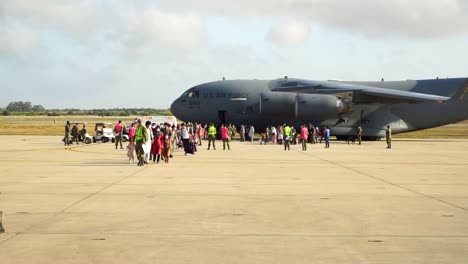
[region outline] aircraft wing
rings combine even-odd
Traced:
[[[410,103],[435,102],[439,102],[441,103],[450,99],[450,97],[420,93],[384,88],[335,82],[313,82],[306,86],[284,86],[271,89],[272,91],[283,92],[305,93],[308,94],[335,94],[347,92],[353,92],[354,101],[357,103],[371,103],[375,102],[384,103],[401,103],[405,102]]]

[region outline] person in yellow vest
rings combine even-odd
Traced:
[[[286,124],[285,123],[284,132],[284,150],[288,149],[289,151],[290,149],[290,143],[292,132],[292,130],[290,126]]]
[[[208,129],[208,150],[210,150],[211,144],[212,142],[213,146],[213,149],[216,150],[215,146],[216,134],[216,128],[215,128],[213,123],[211,123]]]
[[[135,138],[136,147],[135,148],[137,156],[137,158],[139,161],[137,165],[139,166],[143,166],[144,165],[145,153],[143,146],[146,142],[149,137],[147,131],[146,127],[142,124],[140,119],[138,119],[137,124],[137,126]]]

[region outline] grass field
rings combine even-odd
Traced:
[[[40,116],[4,116],[0,118],[0,135],[64,135],[64,128],[66,121],[70,121],[73,125],[74,122],[83,122],[87,124],[88,133],[94,136],[94,131],[95,123],[99,122],[108,123],[117,123],[118,120],[122,120],[125,123],[129,124],[136,117],[111,117],[89,116],[60,116],[56,117]],[[79,125],[80,130],[83,125]]]
[[[400,134],[395,136],[397,138],[433,138],[438,139],[449,138],[468,139],[468,120],[460,123],[429,129],[418,131]]]
[[[72,122],[86,122],[87,124],[89,134],[94,135],[94,127],[96,122],[115,123],[120,120],[127,124],[131,122],[135,117],[111,117],[89,116],[60,116],[56,117],[40,116],[2,116],[0,119],[0,135],[63,135],[65,122],[68,120]],[[464,121],[464,122],[431,129],[407,133],[396,135],[395,138],[435,138],[439,139],[444,138],[459,138],[468,139],[468,121]],[[81,130],[81,125],[79,127]]]

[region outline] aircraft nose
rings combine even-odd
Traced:
[[[171,104],[170,109],[170,110],[174,116],[180,119],[181,115],[180,117],[180,100],[179,98],[177,99]]]

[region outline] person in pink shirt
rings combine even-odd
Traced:
[[[121,120],[119,120],[117,125],[114,127],[115,141],[115,149],[119,148],[118,147],[119,142],[120,144],[120,149],[123,149],[122,142],[123,133],[124,127]]]
[[[136,131],[135,123],[134,125],[133,123],[129,129],[128,134],[129,140],[132,139],[136,138],[135,137]]]
[[[227,143],[228,150],[230,150],[229,139],[229,131],[227,127],[223,124],[221,128],[221,136],[223,143],[223,150],[225,150]]]
[[[198,146],[202,146],[202,138],[204,137],[205,133],[203,126],[200,124],[198,124],[197,134],[198,136]]]
[[[300,137],[302,145],[302,150],[305,151],[307,150],[307,141],[309,133],[307,128],[304,124],[303,126],[302,124],[300,132]]]

